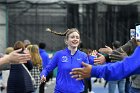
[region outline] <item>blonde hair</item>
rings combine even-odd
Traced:
[[[6,54],[8,54],[12,52],[13,50],[14,52],[14,48],[12,47],[7,47],[5,51]]]
[[[33,65],[40,67],[41,67],[42,61],[42,60],[39,53],[39,49],[37,45],[30,45],[28,46],[27,47],[27,48],[29,51],[31,55],[31,60],[33,63]]]

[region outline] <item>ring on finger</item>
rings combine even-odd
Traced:
[[[81,75],[79,73],[78,77],[81,78]]]

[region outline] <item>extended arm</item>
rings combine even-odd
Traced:
[[[1,58],[0,59],[0,65],[7,63],[11,63],[14,64],[17,63],[15,64],[20,63],[26,63],[28,59],[29,61],[31,57],[29,53],[27,51],[25,54],[21,54],[17,53],[19,52],[23,49],[18,49],[20,50],[16,50],[12,52],[8,55],[6,55]]]
[[[116,63],[111,64],[111,63],[109,64],[97,66],[92,66],[88,64],[84,64],[84,68],[74,68],[70,74],[74,74],[72,76],[73,78],[77,78],[78,80],[82,80],[80,79],[86,78],[90,76],[95,77],[103,78],[107,80],[119,80],[128,76],[136,74],[140,74],[140,53],[139,55],[140,51],[140,46],[138,46],[135,50],[133,54],[130,56],[125,58],[124,60],[116,62]],[[77,77],[80,73],[81,77],[79,77],[81,78]]]
[[[129,57],[128,57],[121,61],[119,61],[115,63],[111,64],[112,63],[101,66],[93,66],[92,69],[91,76],[97,77],[101,77],[102,79],[102,77],[107,80],[118,80],[134,74],[140,74],[140,53],[139,55],[140,51],[140,46],[138,47],[137,47],[134,53]]]

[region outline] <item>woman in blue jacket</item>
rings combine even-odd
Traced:
[[[84,67],[85,68],[77,68],[71,69],[73,70],[69,73],[72,74],[72,78],[77,78],[77,80],[83,80],[81,79],[86,78],[91,76],[93,77],[104,78],[104,79],[109,81],[110,80],[118,80],[122,79],[131,75],[138,74],[140,74],[140,46],[137,46],[137,47],[132,55],[125,58],[124,59],[124,60],[116,62],[117,63],[110,64],[112,63],[108,64],[96,66],[93,66],[88,64],[82,63]]]
[[[46,77],[49,73],[50,72],[56,68],[57,66],[58,68],[56,80],[56,84],[55,88],[54,93],[82,93],[84,90],[84,84],[83,80],[77,81],[76,79],[72,78],[71,79],[70,71],[74,68],[81,68],[82,66],[82,62],[89,63],[88,60],[86,53],[82,52],[78,49],[78,46],[80,42],[80,36],[79,31],[75,28],[71,28],[73,29],[69,29],[62,35],[65,35],[65,42],[67,46],[68,47],[63,50],[57,51],[51,61],[41,73],[41,80],[42,82],[46,81]]]

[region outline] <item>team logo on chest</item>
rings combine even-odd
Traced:
[[[62,62],[68,62],[68,60],[67,56],[62,56]]]

